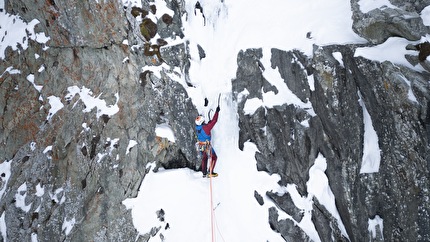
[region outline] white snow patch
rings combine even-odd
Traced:
[[[67,220],[65,217],[62,225],[62,232],[63,230],[66,236],[70,233],[72,229],[75,224],[75,218],[70,219],[72,220]]]
[[[39,197],[42,197],[44,195],[45,191],[44,190],[44,186],[43,188],[40,182],[36,187],[36,193],[35,195]]]
[[[380,62],[389,61],[395,64],[404,66],[415,70],[421,72],[424,70],[420,65],[414,66],[405,58],[405,55],[409,55],[416,56],[418,52],[411,50],[407,50],[406,47],[409,44],[417,44],[418,42],[409,41],[403,38],[397,37],[390,37],[383,43],[379,45],[371,47],[365,47],[357,48],[354,54],[354,58],[355,57],[361,56],[368,59]]]
[[[97,156],[97,161],[95,162],[100,163],[103,159],[103,158],[107,156],[107,153],[98,153]]]
[[[107,138],[106,143],[106,145],[109,145],[108,150],[109,155],[111,155],[113,150],[116,149],[117,146],[119,141],[119,138],[113,138],[115,139]]]
[[[82,123],[82,125],[81,125],[84,130],[88,132],[89,131],[92,129],[86,124],[88,123]]]
[[[32,152],[33,151],[36,149],[36,142],[32,141],[30,144],[30,148]]]
[[[412,90],[411,83],[405,76],[401,75],[399,76],[405,81],[409,88],[408,93],[408,99],[413,102],[418,103],[418,101],[415,95]]]
[[[33,74],[29,74],[27,77],[27,79],[31,84],[32,82],[32,84],[36,90],[40,93],[43,87],[44,86],[35,84],[34,80],[34,76]]]
[[[311,91],[315,91],[315,82],[313,74],[311,76],[310,74],[307,78],[309,86]]]
[[[123,6],[128,7],[132,8],[130,7],[134,6],[139,7],[141,8],[142,6],[142,2],[139,0],[122,0]]]
[[[397,7],[392,4],[391,4],[389,0],[360,0],[358,3],[360,7],[360,11],[364,13],[367,13],[371,11],[372,10],[380,8],[388,7],[389,8],[395,9],[399,8]]]
[[[321,154],[319,154],[315,161],[314,165],[309,169],[309,179],[307,183],[307,190],[310,196],[315,196],[318,200],[333,216],[337,220],[339,228],[343,236],[349,239],[349,237],[347,233],[338,211],[335,203],[335,199],[334,195],[331,190],[328,179],[325,173],[327,166],[326,158]]]
[[[343,58],[341,52],[333,52],[332,54],[334,58],[338,61],[341,66],[344,67]]]
[[[14,51],[18,50],[19,51],[28,49],[28,40],[31,39],[39,43],[44,44],[51,38],[46,37],[44,33],[35,33],[34,28],[39,22],[37,19],[34,19],[27,24],[20,16],[16,15],[11,15],[3,11],[0,14],[0,21],[1,25],[0,32],[0,59],[5,59],[5,51],[9,46]]]
[[[295,184],[288,184],[284,189],[279,195],[283,195],[283,193],[288,192],[295,206],[303,212],[303,218],[299,221],[295,221],[292,217],[291,219],[309,236],[311,240],[317,242],[321,241],[318,233],[312,221],[312,214],[313,206],[312,195],[306,196],[301,196],[299,193]]]
[[[244,105],[243,109],[244,113],[249,115],[253,115],[258,108],[264,105],[264,101],[258,98],[253,98],[251,99],[247,99]]]
[[[15,205],[18,209],[19,208],[25,212],[29,212],[32,203],[31,203],[28,205],[25,204],[25,199],[27,195],[27,186],[25,181],[17,190],[17,192],[15,195],[15,201],[16,199]]]
[[[50,96],[48,97],[49,103],[51,107],[50,109],[47,117],[46,120],[50,120],[53,116],[54,115],[60,110],[64,107],[63,103],[62,103],[60,98],[55,96]]]
[[[0,217],[0,232],[2,236],[3,240],[4,241],[6,242],[7,240],[7,228],[5,220],[5,212],[7,211],[3,211],[2,215]]]
[[[55,201],[55,203],[57,203],[61,204],[65,202],[65,193],[63,188],[61,187],[57,189],[52,193],[50,191],[49,193],[51,200]],[[61,198],[58,196],[62,195]]]
[[[370,115],[368,112],[360,92],[357,92],[360,98],[359,103],[363,110],[364,133],[363,148],[363,153],[361,166],[360,173],[371,173],[378,172],[380,164],[381,158],[381,152],[379,147],[378,138],[377,134],[373,126],[372,120]]]
[[[93,92],[89,89],[84,86],[81,89],[77,86],[68,87],[68,93],[65,97],[65,100],[71,101],[75,95],[79,93],[80,99],[84,104],[86,108],[82,112],[91,112],[92,109],[96,108],[97,112],[96,114],[97,118],[105,114],[106,115],[111,116],[115,114],[119,111],[118,103],[119,97],[118,93],[115,94],[116,99],[116,103],[113,105],[107,105],[105,100],[100,99],[101,93],[98,97],[93,97]],[[77,102],[72,106],[75,107]]]
[[[171,142],[175,142],[175,136],[173,131],[170,125],[166,123],[162,123],[164,124],[157,124],[155,130],[156,136],[164,138],[166,138]]]
[[[11,174],[11,163],[12,161],[5,160],[4,162],[0,164],[0,178],[2,182],[3,185],[1,190],[0,191],[0,199],[2,199],[4,193],[7,187],[9,178],[10,178]]]
[[[38,242],[38,238],[37,233],[33,232],[31,234],[31,242]]]
[[[427,26],[430,26],[430,5],[426,7],[421,11],[421,14],[420,14],[423,21],[423,24]]]
[[[129,153],[134,146],[138,144],[137,141],[133,140],[130,140],[128,145],[126,149],[126,155],[129,154]]]
[[[44,149],[43,153],[47,155],[48,159],[52,159],[52,157],[50,155],[50,151],[52,151],[53,146],[51,145],[49,146],[48,146]]]
[[[16,69],[13,68],[13,66],[9,66],[0,76],[0,79],[7,71],[10,75],[19,74],[22,72],[20,70]]]
[[[45,70],[45,66],[43,65],[42,64],[38,70],[39,73],[43,72]]]
[[[373,239],[375,239],[377,234],[377,230],[379,227],[379,231],[378,231],[383,237],[383,219],[378,215],[376,215],[374,219],[368,219],[368,229],[369,233]]]

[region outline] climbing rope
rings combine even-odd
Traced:
[[[211,241],[214,242],[216,241],[215,234],[215,227],[220,235],[221,235],[222,240],[225,241],[219,230],[217,222],[215,216],[215,209],[213,203],[213,189],[212,176],[213,170],[212,153],[212,149],[211,144],[208,140],[204,142],[198,142],[196,143],[196,147],[198,147],[198,151],[202,151],[206,153],[209,165],[209,173],[208,173],[210,180],[210,200],[211,220]]]
[[[212,149],[210,144],[208,144],[207,147],[207,154],[209,166],[210,187],[210,200],[211,218],[211,226],[212,242],[215,242],[214,223],[214,215],[213,202],[213,198],[212,179],[212,173],[213,169],[211,153],[212,153]]]

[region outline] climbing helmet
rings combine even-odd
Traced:
[[[204,117],[202,116],[197,116],[195,120],[196,125],[201,125],[204,121]]]

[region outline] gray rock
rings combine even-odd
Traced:
[[[26,20],[39,19],[38,28],[51,37],[46,50],[39,44],[30,40],[30,47],[21,53],[8,52],[6,60],[0,64],[0,71],[12,66],[21,71],[20,75],[5,74],[2,78],[0,104],[1,104],[0,161],[10,163],[11,174],[9,179],[3,178],[0,185],[7,188],[0,202],[1,213],[5,213],[8,239],[19,238],[24,241],[31,241],[31,234],[36,234],[40,242],[55,238],[64,241],[134,241],[138,236],[140,241],[148,241],[152,231],[141,237],[132,224],[131,214],[121,202],[127,198],[137,196],[138,189],[147,171],[146,164],[156,161],[156,168],[161,167],[169,168],[188,167],[195,169],[195,152],[193,138],[194,118],[197,114],[183,86],[168,76],[175,75],[173,66],[185,70],[189,64],[185,46],[172,46],[161,52],[164,61],[170,66],[158,77],[150,72],[143,74],[142,66],[162,65],[160,60],[144,54],[143,46],[128,46],[121,43],[128,37],[131,44],[142,44],[137,36],[128,12],[117,1],[107,2],[101,5],[70,1],[59,6],[52,1],[6,1],[6,10],[11,13],[18,13]],[[107,114],[101,115],[96,107],[90,110],[79,93],[69,96],[69,88],[74,86],[81,91],[85,88],[91,90],[90,96],[105,101],[107,107],[117,105],[119,110],[115,115]],[[177,137],[175,143],[155,135],[155,126],[162,123],[168,123]],[[171,37],[173,33],[181,35],[179,28],[180,24],[175,18],[170,26],[159,23],[162,35]],[[56,113],[47,118],[51,108],[48,96],[57,96],[64,106]],[[25,205],[29,206],[27,212],[16,206],[15,194],[25,195]],[[35,84],[44,86],[39,93],[26,78],[30,74],[34,75]],[[69,229],[64,229],[65,221],[74,221]],[[137,145],[128,149],[130,140],[136,141]],[[179,10],[182,5],[172,0]],[[37,71],[43,65],[45,69],[41,72]],[[40,56],[37,60],[35,54]]]
[[[428,173],[429,151],[427,126],[429,94],[428,75],[424,73],[418,73],[403,67],[397,67],[390,63],[379,63],[355,57],[353,46],[327,46],[315,48],[312,60],[302,59],[302,66],[313,66],[307,73],[312,73],[315,81],[315,90],[308,94],[313,106],[316,116],[310,117],[303,109],[290,105],[276,106],[270,109],[259,108],[253,115],[246,115],[240,110],[248,98],[239,99],[239,147],[247,140],[255,143],[259,151],[256,155],[257,169],[281,175],[281,184],[295,183],[300,194],[305,194],[308,171],[318,153],[322,153],[327,159],[327,176],[336,199],[337,208],[351,241],[366,241],[370,238],[367,221],[377,215],[384,219],[384,230],[383,239],[388,240],[407,240],[411,238],[427,239],[429,221],[428,202],[425,198],[428,191]],[[379,138],[379,144],[382,156],[379,172],[371,174],[359,174],[363,150],[363,111],[358,101],[360,92]],[[346,240],[337,229],[337,221],[319,205],[314,208],[315,223],[322,239]],[[289,73],[291,69],[290,65],[274,65],[282,58],[283,63],[289,63],[297,53],[278,53],[274,49],[272,57],[272,65],[277,66],[280,73]],[[256,76],[260,76],[260,70],[246,66],[239,68],[233,91],[239,93],[247,78],[254,74],[242,75],[239,70],[254,70]],[[296,87],[307,83],[306,75],[282,75],[291,79],[287,83],[294,83],[291,88],[297,96],[307,94]],[[289,204],[287,199],[273,199],[278,207],[290,214],[296,214]],[[253,65],[257,61],[247,62],[240,59],[254,58],[239,53],[239,63]],[[333,57],[332,52],[341,52],[343,59],[343,66]],[[261,90],[263,83],[252,83],[249,90]],[[309,128],[300,124],[304,117],[309,120]],[[411,101],[411,92],[416,99]]]
[[[362,13],[357,0],[352,0],[351,4],[353,12],[353,30],[359,35],[373,44],[379,44],[385,42],[390,37],[401,37],[413,41],[420,40],[421,36],[425,36],[430,31],[429,27],[424,25],[419,14],[421,10],[419,11],[414,11],[415,9],[412,4],[406,1],[398,1],[395,3],[401,5],[399,8],[381,8],[372,10],[367,13]],[[422,9],[423,4],[417,3],[415,8]]]

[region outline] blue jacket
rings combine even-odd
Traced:
[[[211,136],[207,134],[206,133],[203,128],[203,125],[196,125],[197,137],[198,140],[202,142],[209,141],[211,141]]]

